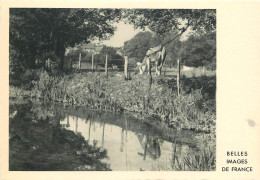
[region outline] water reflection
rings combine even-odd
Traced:
[[[9,170],[14,171],[40,171],[80,170],[110,170],[107,164],[100,161],[100,159],[107,157],[105,150],[101,150],[97,148],[89,146],[89,145],[80,134],[81,132],[77,131],[78,126],[76,121],[76,133],[65,128],[69,128],[71,123],[69,118],[66,118],[66,123],[63,128],[60,128],[60,118],[65,118],[65,116],[60,113],[56,113],[45,109],[42,113],[38,113],[38,109],[33,108],[29,105],[10,107],[10,113],[12,113],[15,108],[16,115],[10,117],[10,136],[9,143],[10,147],[9,154]]]
[[[155,170],[158,166],[163,164],[164,166],[171,167],[172,165],[173,147],[173,143],[165,140],[156,135],[146,131],[142,133],[129,130],[128,127],[129,121],[125,118],[120,120],[125,121],[122,123],[122,127],[115,125],[110,124],[103,121],[97,121],[94,119],[89,118],[85,119],[69,115],[60,121],[61,124],[63,124],[63,127],[69,130],[75,131],[77,133],[81,133],[84,138],[92,145],[96,147],[106,149],[107,151],[108,158],[101,161],[110,164],[110,168],[113,170],[118,170],[122,171],[129,170]],[[179,155],[185,155],[191,149],[186,145],[178,145],[182,148]]]
[[[88,110],[68,109],[55,106],[25,106],[13,107],[17,112],[14,118],[10,118],[10,170],[111,170],[125,171],[154,170],[176,170],[175,165],[182,161],[185,157],[196,154],[196,148],[180,141],[183,139],[193,138],[193,136],[187,132],[182,132],[177,137],[177,133],[173,130],[173,139],[168,138],[149,126],[144,124],[137,123],[132,119],[125,115],[99,111]]]
[[[145,161],[147,155],[151,158],[155,160],[158,159],[161,155],[161,151],[160,147],[159,138],[153,137],[149,136],[151,135],[137,134],[138,139],[141,145],[144,150],[144,153],[137,153],[142,156]]]

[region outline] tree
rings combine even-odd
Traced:
[[[113,22],[118,21],[121,16],[121,10],[117,9],[72,9],[68,8],[64,9],[34,8],[10,8],[10,44],[19,55],[19,61],[29,68],[35,67],[35,58],[45,52],[53,51],[57,57],[57,61],[61,70],[63,69],[65,48],[69,46],[73,47],[76,43],[87,42],[95,38],[106,39],[114,33],[115,27],[113,26]]]
[[[100,52],[100,56],[101,54],[102,58],[105,58],[106,55],[108,55],[110,59],[117,58],[117,54],[115,49],[112,47],[107,46],[103,46],[103,47]]]
[[[116,49],[112,47],[107,46],[103,46],[103,48],[102,48],[98,57],[99,59],[100,57],[99,61],[105,60],[107,54],[108,58],[108,64],[110,65],[114,64],[112,65],[117,65],[121,70],[123,67],[124,62],[123,61],[123,57],[118,54],[117,53]],[[103,64],[102,62],[101,64]]]
[[[139,61],[143,61],[142,60],[146,54],[146,53],[150,46],[150,42],[152,38],[152,33],[147,31],[145,32],[140,32],[134,36],[131,40],[125,42],[124,45],[124,50],[126,55],[132,58],[135,58],[139,60]]]
[[[183,43],[181,57],[184,65],[197,67],[200,66],[206,66],[210,67],[214,69],[216,68],[216,32],[211,32],[205,35],[193,35],[189,37],[187,41]]]
[[[165,64],[171,67],[172,66],[176,64],[178,58],[180,58],[181,54],[181,50],[182,42],[180,41],[180,37],[178,36],[174,41],[170,41],[170,42],[164,45],[166,49],[166,54]],[[150,47],[154,47],[160,45],[164,44],[163,43],[168,41],[172,39],[178,35],[178,33],[175,29],[175,31],[168,32],[162,35],[156,34],[155,34],[151,40],[150,45]]]
[[[176,37],[166,38],[160,43],[164,45],[171,43],[177,36],[181,36],[188,28],[204,33],[216,29],[216,10],[204,9],[200,10],[196,9],[114,9],[75,9],[69,8],[65,9],[37,8],[10,8],[10,46],[17,54],[18,63],[22,64],[28,68],[35,68],[35,58],[41,58],[42,54],[47,53],[55,54],[60,70],[63,70],[65,48],[82,42],[86,43],[95,38],[106,39],[113,35],[115,28],[112,22],[117,22],[123,18],[128,22],[134,24],[134,28],[143,28],[147,27],[153,32],[160,36],[164,36],[170,32],[177,32]],[[129,53],[138,57],[141,57],[148,47],[148,38],[143,38],[147,40],[133,40],[133,45],[144,49],[136,54],[130,48]],[[182,23],[186,24],[183,26],[180,24]],[[137,43],[142,42],[141,45]]]
[[[77,60],[78,62],[79,55],[81,52],[82,61],[89,61],[90,63],[91,59],[90,61],[92,53],[88,52],[84,50],[83,50],[81,46],[78,46],[75,50],[73,49],[69,51],[66,55],[67,57],[72,59],[73,60]]]
[[[127,55],[132,59],[137,59],[137,61],[141,62],[145,56],[149,48],[154,47],[160,45],[164,42],[174,37],[179,33],[176,31],[166,33],[163,35],[154,34],[149,31],[144,31],[146,32],[141,32],[137,34],[130,40],[125,42],[124,44],[124,48],[126,55]],[[174,65],[177,60],[180,57],[181,43],[178,37],[175,41],[170,42],[167,44],[165,46],[167,54],[165,63],[171,66]]]
[[[185,32],[189,27],[193,30],[203,31],[202,32],[214,30],[216,29],[216,10],[212,9],[130,9],[125,10],[123,15],[129,22],[133,24],[135,28],[140,28],[145,29],[147,26],[149,29],[157,34],[162,35],[166,33],[174,30],[178,30],[181,32]],[[186,23],[182,26],[182,22]]]
[[[150,46],[153,47],[158,45],[162,45],[166,46],[167,53],[166,60],[166,64],[170,61],[171,63],[182,56],[190,52],[190,48],[182,49],[182,42],[179,41],[180,36],[189,29],[200,35],[202,37],[207,35],[207,34],[216,30],[216,10],[212,9],[134,9],[128,10],[128,9],[124,11],[123,16],[136,28],[140,28],[144,29],[147,27],[156,34],[155,38],[151,41]],[[204,64],[210,61],[213,63],[214,55],[214,47],[208,57],[212,60],[206,59],[205,51],[209,50],[209,46],[213,45],[206,45],[204,50],[202,46],[200,52],[197,48],[197,55],[202,52],[205,56],[203,60],[200,58],[196,58],[197,61],[204,61],[202,62],[197,62],[196,66],[199,64]],[[194,62],[191,56],[189,60]],[[186,55],[186,61],[188,64],[188,59]]]
[[[140,62],[142,61],[146,54],[149,48],[154,47],[160,45],[164,42],[174,37],[179,33],[175,31],[166,33],[163,35],[154,34],[148,31],[145,32],[141,32],[139,33],[130,40],[125,42],[124,45],[124,49],[127,55],[132,58],[136,59]],[[171,66],[176,62],[180,55],[181,45],[181,43],[178,37],[175,41],[170,42],[167,44],[165,46],[167,54],[165,63]]]

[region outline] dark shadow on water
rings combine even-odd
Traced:
[[[154,137],[149,135],[137,134],[138,139],[143,149],[144,149],[144,153],[137,153],[142,156],[145,161],[147,155],[151,158],[155,160],[161,156],[161,151],[159,139],[158,137]]]
[[[10,116],[9,141],[9,171],[54,171],[87,170],[110,170],[109,166],[105,163],[101,163],[100,159],[106,158],[107,154],[106,150],[90,146],[84,138],[79,134],[76,135],[74,132],[60,127],[60,120],[65,115],[61,113],[56,113],[48,110],[42,111],[42,114],[36,114],[31,105],[14,106],[10,105],[10,114],[17,114],[12,118]]]

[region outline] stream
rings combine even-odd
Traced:
[[[10,105],[10,170],[102,170],[125,171],[141,171],[164,170],[178,170],[175,166],[182,163],[184,158],[200,153],[203,148],[207,147],[207,135],[186,131],[174,130],[168,135],[159,131],[155,128],[141,122],[129,115],[122,113],[118,113],[96,110],[91,110],[79,108],[66,107],[55,105],[38,105],[27,103],[28,104]]]

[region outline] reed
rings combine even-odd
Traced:
[[[153,170],[160,171],[212,171],[216,170],[216,152],[215,147],[204,147],[204,149],[193,155],[186,156],[182,157],[181,155],[180,157],[176,156],[173,160],[172,158],[172,166],[170,167],[166,165],[158,163],[158,166],[154,167],[153,166]]]
[[[169,127],[180,129],[190,129],[205,132],[214,132],[216,115],[215,108],[214,81],[205,77],[197,78],[184,78],[181,83],[182,87],[179,97],[175,90],[176,88],[172,79],[154,78],[152,84],[149,83],[149,77],[144,75],[132,75],[132,81],[125,81],[123,74],[113,72],[109,73],[108,78],[105,74],[98,72],[84,72],[59,76],[51,76],[46,72],[40,72],[38,81],[33,81],[34,88],[30,91],[30,97],[36,98],[45,102],[51,101],[71,105],[81,106],[93,109],[100,109],[112,111],[125,111],[132,112],[139,119],[146,120],[152,117],[159,120],[162,125],[164,124]]]

